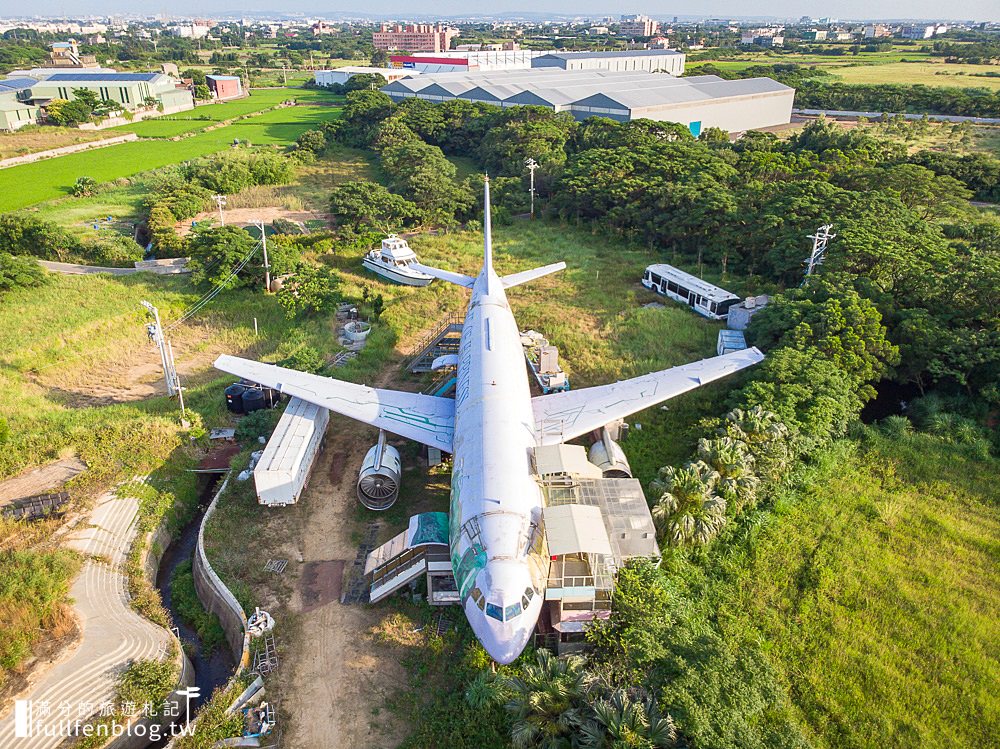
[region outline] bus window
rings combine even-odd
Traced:
[[[680,287],[674,282],[668,282],[667,287],[670,292],[677,294],[681,293]]]

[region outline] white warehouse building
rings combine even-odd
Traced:
[[[376,74],[380,75],[390,83],[401,78],[418,75],[420,71],[364,66],[344,66],[338,68],[314,71],[314,78],[317,85],[328,86],[335,84],[343,84],[356,75],[367,75]]]
[[[574,71],[583,70],[605,70],[617,72],[633,72],[637,71],[658,72],[665,72],[675,76],[683,75],[686,57],[685,53],[667,49],[648,50],[564,52],[553,52],[536,57],[531,64],[533,68],[555,68]]]
[[[640,71],[629,73],[600,70],[571,70],[535,68],[530,70],[511,71],[428,74],[391,83],[380,89],[398,102],[413,97],[437,102],[458,99],[501,106],[532,105],[547,107],[557,112],[568,112],[578,119],[600,116],[624,122],[639,119],[684,123],[696,137],[706,128],[715,127],[731,133],[789,123],[795,90],[768,78],[726,80],[710,75],[682,78]]]

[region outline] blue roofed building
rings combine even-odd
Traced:
[[[153,72],[141,73],[116,73],[82,71],[56,73],[33,83],[28,100],[43,107],[54,99],[73,100],[74,90],[87,89],[94,91],[101,100],[120,105],[122,109],[133,110],[149,106],[151,101],[164,115],[192,109],[194,105],[192,94],[175,79],[165,74]]]

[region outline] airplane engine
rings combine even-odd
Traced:
[[[362,464],[357,485],[357,495],[359,500],[366,508],[378,511],[385,510],[392,506],[398,497],[401,477],[401,459],[397,449],[387,444],[385,433],[380,431],[378,442],[368,450]]]
[[[632,478],[632,473],[630,465],[620,445],[612,439],[606,426],[601,431],[601,438],[592,444],[588,452],[588,461],[602,469],[604,478]]]

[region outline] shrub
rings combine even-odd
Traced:
[[[0,293],[19,288],[27,288],[40,286],[48,281],[47,274],[37,262],[31,258],[16,256],[6,252],[0,252]]]
[[[238,441],[245,444],[257,444],[260,437],[268,438],[280,417],[280,412],[275,409],[262,409],[243,416],[236,427],[235,436]]]

